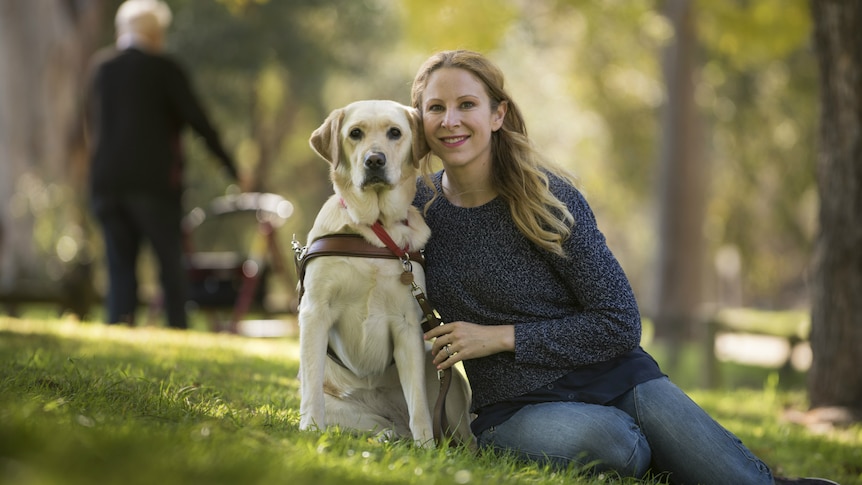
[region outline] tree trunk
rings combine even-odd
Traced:
[[[705,166],[701,150],[701,132],[694,102],[694,54],[696,39],[692,19],[692,3],[688,0],[672,0],[667,3],[666,14],[675,29],[675,36],[664,57],[664,67],[667,90],[667,99],[663,114],[658,193],[659,209],[659,250],[656,275],[658,279],[655,310],[656,339],[668,344],[670,366],[675,365],[677,345],[692,333],[691,328],[698,320],[703,273],[703,239],[702,228],[705,194],[704,174]]]
[[[0,4],[0,145],[0,223],[0,297],[20,297],[51,298],[59,289],[68,262],[75,260],[75,253],[86,246],[80,210],[86,159],[82,157],[81,96],[84,67],[91,52],[101,23],[102,0],[57,1],[53,0],[3,0]]]
[[[819,63],[821,86],[821,108],[817,170],[820,199],[820,231],[816,242],[812,291],[812,320],[811,341],[813,360],[808,377],[808,390],[812,407],[836,406],[859,409],[862,405],[862,324],[862,172],[862,4],[856,0],[811,0],[814,23],[814,44]]]

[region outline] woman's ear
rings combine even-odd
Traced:
[[[508,108],[508,101],[501,101],[498,105],[493,115],[492,120],[492,131],[498,131],[502,127]]]

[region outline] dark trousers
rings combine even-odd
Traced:
[[[185,307],[187,296],[187,282],[183,256],[181,224],[182,214],[181,204],[175,198],[157,195],[139,194],[94,196],[92,202],[94,213],[103,230],[108,269],[109,287],[107,298],[107,319],[109,323],[134,323],[134,316],[138,303],[138,289],[137,262],[142,244],[146,241],[150,243],[159,264],[159,280],[163,293],[164,309],[169,327],[187,328],[187,318]]]

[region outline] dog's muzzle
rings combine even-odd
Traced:
[[[389,185],[389,181],[386,175],[386,155],[381,152],[370,152],[365,158],[363,162],[365,177],[364,176],[363,186],[382,184]]]

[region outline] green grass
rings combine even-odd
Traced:
[[[298,347],[296,339],[256,339],[197,331],[174,331],[153,327],[129,328],[56,319],[0,317],[0,484],[254,484],[258,483],[325,484],[505,484],[622,483],[609,477],[583,478],[574,471],[562,473],[464,449],[418,449],[404,442],[382,443],[372,438],[337,432],[299,432],[298,427]],[[783,387],[772,378],[759,387],[712,391],[692,390],[691,395],[780,474],[827,476],[845,485],[862,483],[862,426],[815,434],[780,419],[786,408],[805,409],[805,390]]]

